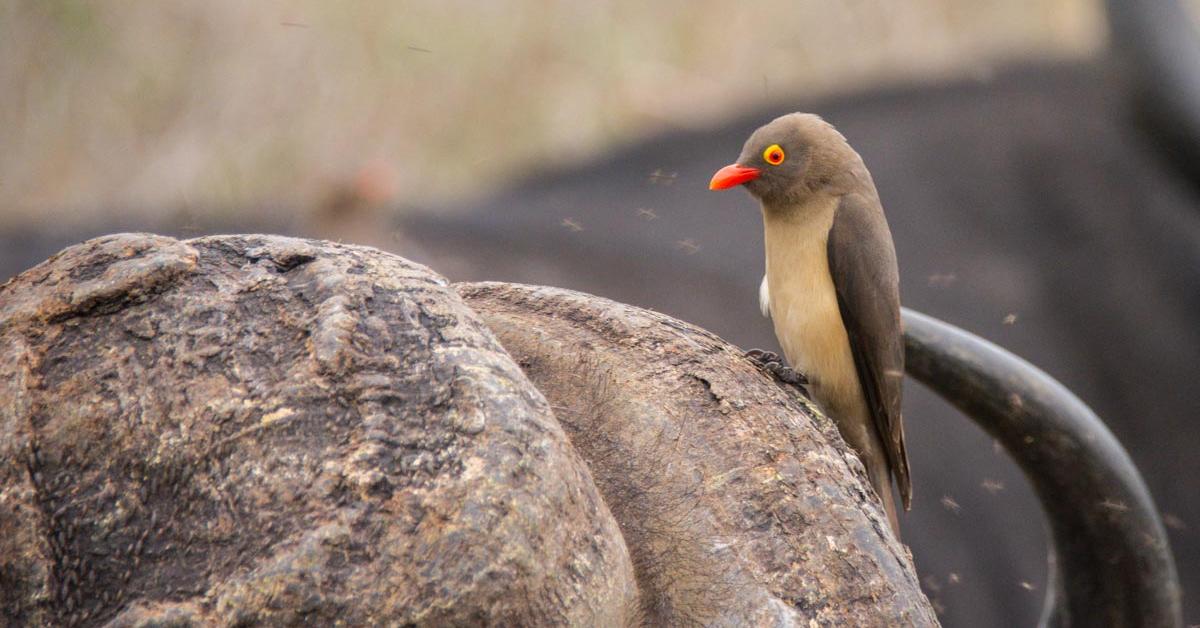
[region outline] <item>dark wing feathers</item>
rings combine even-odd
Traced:
[[[848,194],[841,198],[829,233],[827,255],[843,321],[847,331],[857,371],[875,426],[885,447],[891,471],[896,479],[904,508],[910,509],[912,491],[901,414],[901,386],[904,369],[904,353],[900,319],[897,263],[891,236],[878,199],[858,194]]]

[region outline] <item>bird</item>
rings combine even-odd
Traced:
[[[912,490],[901,410],[904,353],[900,316],[898,267],[894,244],[875,185],[863,161],[839,131],[814,113],[792,113],[775,119],[751,133],[736,162],[717,171],[709,183],[712,191],[742,186],[760,202],[764,227],[765,273],[759,292],[761,312],[772,320],[777,339],[792,370],[782,367],[774,353],[754,349],[746,355],[788,382],[807,384],[807,392],[835,423],[841,435],[862,461],[872,486],[880,498],[893,532],[899,538],[899,524],[892,484],[894,479],[905,511],[911,508]]]

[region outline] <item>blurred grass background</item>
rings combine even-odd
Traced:
[[[288,222],[349,192],[379,207],[431,204],[481,194],[538,171],[565,167],[655,132],[716,122],[747,108],[879,84],[942,80],[966,75],[986,80],[995,66],[1028,59],[1087,57],[1103,47],[1104,25],[1099,4],[1091,0],[923,0],[901,3],[884,0],[731,2],[727,0],[585,2],[541,0],[334,3],[314,0],[155,0],[8,0],[0,3],[0,227],[62,228],[111,221],[197,219],[235,223],[250,211],[259,222]]]

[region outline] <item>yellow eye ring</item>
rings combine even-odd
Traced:
[[[763,158],[768,164],[775,165],[781,164],[785,159],[785,154],[781,146],[774,144],[766,148],[763,153]]]

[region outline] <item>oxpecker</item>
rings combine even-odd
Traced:
[[[710,189],[719,190],[741,185],[760,201],[764,225],[766,259],[765,274],[759,293],[762,313],[772,319],[776,335],[790,366],[802,375],[797,377],[770,353],[755,350],[747,354],[788,380],[807,383],[808,392],[835,422],[842,436],[862,460],[871,483],[881,499],[893,530],[899,532],[892,482],[894,477],[904,509],[910,509],[912,493],[901,412],[904,353],[900,319],[897,260],[891,235],[874,183],[860,156],[834,127],[813,114],[795,113],[778,118],[756,130],[746,142],[736,163],[720,169],[711,180]]]

